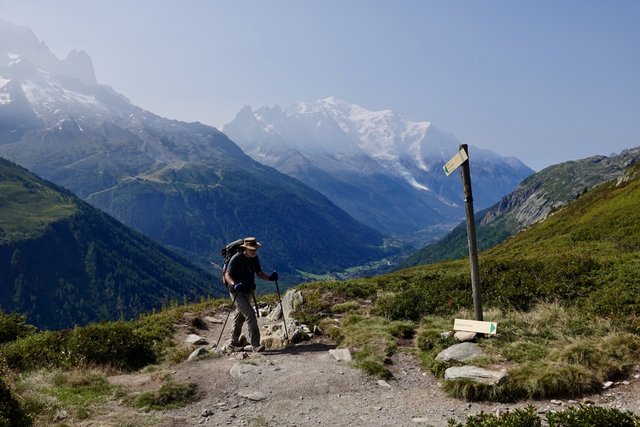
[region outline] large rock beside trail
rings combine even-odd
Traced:
[[[294,289],[292,289],[287,292],[282,300],[282,304],[277,306],[267,317],[269,320],[276,321],[282,318],[284,312],[284,318],[288,320],[292,311],[301,304],[302,304],[304,300],[301,292]]]
[[[265,346],[268,349],[277,349],[286,348],[288,344],[287,339],[287,335],[285,332],[283,323],[276,324],[270,324],[262,326],[261,335],[261,344]]]
[[[490,370],[474,366],[466,365],[468,366],[459,366],[448,368],[445,372],[445,380],[451,381],[464,379],[491,385],[497,384],[508,375],[505,371],[498,371]]]
[[[477,344],[469,342],[465,342],[454,345],[440,352],[436,357],[436,361],[443,362],[457,361],[458,362],[467,362],[485,354]]]
[[[350,350],[347,348],[342,348],[340,349],[330,349],[329,352],[336,360],[341,361],[348,362],[348,363],[352,362],[352,356]]]

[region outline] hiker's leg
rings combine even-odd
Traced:
[[[239,293],[236,299],[236,304],[238,308],[241,312],[244,318],[247,322],[247,326],[249,333],[250,344],[255,347],[258,347],[260,344],[260,335],[256,315],[253,308],[250,303],[249,295],[245,293]]]
[[[241,310],[241,301],[243,298],[241,294],[238,294],[235,298],[235,310],[233,314],[233,328],[231,338],[231,342],[234,344],[239,344],[240,337],[245,318]],[[232,293],[232,299],[234,296]]]

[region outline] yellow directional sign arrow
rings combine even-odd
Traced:
[[[459,152],[454,155],[443,167],[444,172],[448,176],[454,171],[468,159],[468,155],[464,149],[460,149]]]
[[[497,323],[494,322],[478,321],[462,319],[455,319],[454,324],[454,330],[474,332],[489,334],[496,334],[497,328]]]

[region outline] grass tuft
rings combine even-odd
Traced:
[[[171,381],[166,381],[157,392],[148,392],[141,394],[133,403],[135,407],[146,408],[157,410],[172,409],[182,407],[199,400],[200,394],[195,383],[183,384],[178,384]]]

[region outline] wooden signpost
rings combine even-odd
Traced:
[[[459,167],[462,166],[461,174],[463,184],[467,229],[469,253],[470,257],[472,290],[475,318],[478,322],[483,320],[481,297],[481,287],[479,273],[475,226],[473,202],[468,154],[468,148],[466,144],[459,145],[459,150],[443,167],[444,172],[448,176]]]

